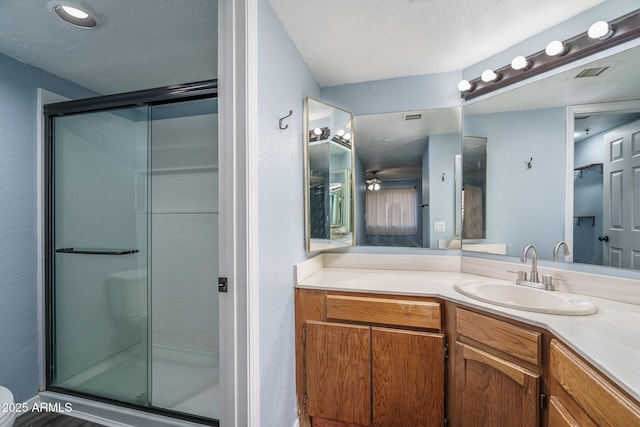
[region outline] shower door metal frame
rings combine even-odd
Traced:
[[[44,105],[43,112],[45,117],[44,124],[45,139],[44,150],[44,261],[44,311],[45,333],[45,370],[46,390],[157,414],[215,426],[220,425],[217,420],[182,413],[155,407],[145,407],[101,397],[77,392],[51,385],[54,366],[55,339],[54,320],[54,252],[54,168],[53,146],[55,127],[54,129],[54,118],[70,115],[106,111],[124,108],[170,104],[218,97],[218,88],[217,79],[123,93],[68,101]]]

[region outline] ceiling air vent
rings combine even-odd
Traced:
[[[422,118],[422,114],[420,113],[416,113],[412,114],[407,114],[404,116],[404,120],[419,120]]]
[[[588,68],[584,69],[577,74],[574,78],[586,78],[597,77],[601,75],[603,73],[610,68],[609,66],[606,66],[602,67],[598,67]]]

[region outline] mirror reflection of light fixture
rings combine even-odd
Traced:
[[[523,71],[528,69],[532,66],[532,62],[527,59],[526,57],[522,56],[517,56],[512,60],[511,65],[512,70]]]
[[[545,49],[545,53],[549,56],[562,56],[568,52],[568,44],[558,40],[554,40],[547,45]]]
[[[488,69],[482,73],[481,78],[483,82],[494,82],[499,80],[500,76],[500,74],[495,72],[494,70]]]
[[[309,133],[308,138],[309,142],[314,142],[328,139],[330,135],[330,128],[326,127],[319,128],[318,127],[311,130],[309,130]]]
[[[589,27],[588,36],[593,39],[604,40],[610,38],[613,34],[613,30],[611,26],[608,22],[604,21],[597,21]]]
[[[351,140],[352,136],[351,133],[346,132],[344,129],[341,129],[336,132],[335,136],[332,137],[332,141],[336,142],[348,148],[349,147],[351,146]]]
[[[373,177],[371,179],[367,179],[366,182],[367,186],[367,190],[372,191],[378,191],[382,188],[381,187],[380,185],[382,181],[375,175],[380,171],[372,171],[372,173]]]

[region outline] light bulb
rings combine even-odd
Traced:
[[[336,135],[340,137],[342,137],[345,133],[346,132],[342,129],[341,129],[337,131]]]
[[[494,71],[495,70],[487,69],[482,73],[481,77],[482,81],[487,82],[497,81],[499,78],[499,74]]]
[[[469,91],[472,90],[473,85],[467,80],[461,80],[458,84],[458,90],[461,92]]]
[[[322,134],[322,130],[319,128],[315,128],[313,131],[314,134],[318,136]]]
[[[380,190],[380,185],[377,183],[376,182],[373,186],[373,190],[376,191]]]
[[[552,56],[561,56],[565,54],[568,50],[568,46],[564,43],[563,42],[558,40],[554,40],[547,45],[545,51],[547,55]]]
[[[63,5],[62,8],[65,12],[74,17],[80,19],[85,19],[89,17],[89,15],[85,12],[77,8]]]
[[[344,139],[348,141],[351,139],[351,134],[349,133],[345,133],[344,135]]]
[[[588,32],[588,36],[593,39],[605,40],[609,38],[613,35],[613,31],[610,25],[605,21],[597,21],[589,27]]]
[[[517,56],[512,60],[511,65],[511,67],[515,70],[527,70],[532,65],[531,63],[526,57],[522,56]]]
[[[373,184],[369,184],[367,187],[367,188],[369,191],[373,191]]]

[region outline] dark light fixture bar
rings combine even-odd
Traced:
[[[501,77],[494,81],[484,81],[479,77],[469,81],[469,89],[461,91],[461,97],[465,100],[470,100],[499,89],[572,62],[634,39],[640,37],[640,8],[628,14],[609,22],[613,34],[605,39],[591,38],[586,31],[563,42],[567,47],[567,52],[556,56],[549,56],[544,49],[525,58],[530,64],[526,69],[515,70],[510,64],[494,71]]]

